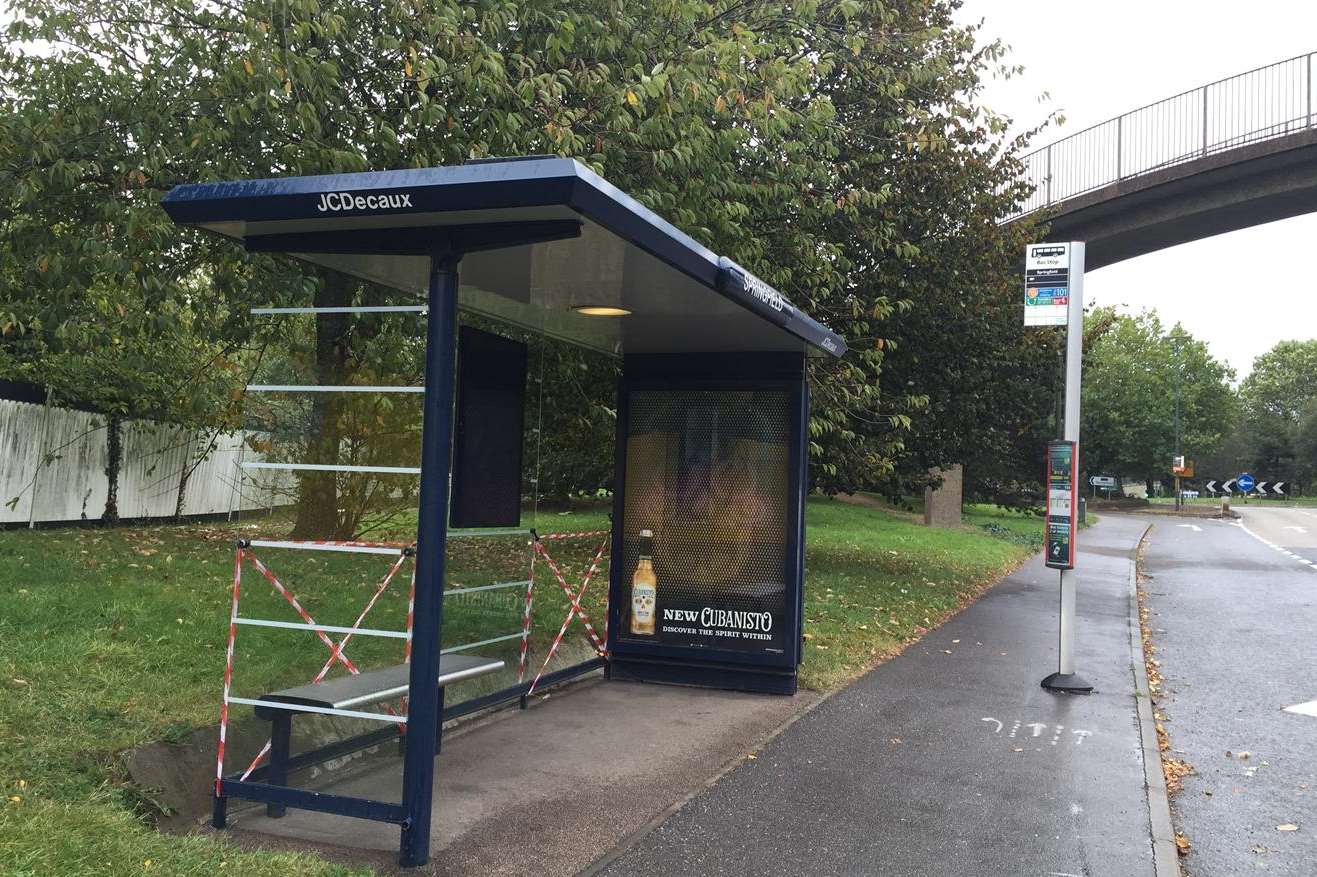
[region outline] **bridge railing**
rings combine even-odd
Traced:
[[[1313,78],[1313,52],[1223,79],[1136,109],[1076,133],[1024,156],[1024,179],[1034,185],[1033,192],[1012,219],[1117,182],[1233,148],[1314,127]]]

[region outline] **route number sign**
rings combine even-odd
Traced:
[[[1045,530],[1046,566],[1063,570],[1074,568],[1076,548],[1074,538],[1078,505],[1077,442],[1057,440],[1048,443],[1046,483],[1048,497]]]

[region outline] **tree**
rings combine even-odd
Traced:
[[[1145,479],[1151,491],[1152,480],[1167,477],[1177,446],[1176,399],[1178,395],[1179,450],[1190,459],[1215,452],[1236,416],[1235,398],[1230,383],[1235,373],[1230,368],[1212,357],[1206,346],[1177,324],[1166,332],[1155,312],[1145,312],[1137,316],[1117,316],[1108,309],[1098,309],[1087,320],[1110,319],[1112,327],[1093,342],[1083,379],[1081,462],[1086,471]]]
[[[1002,125],[975,106],[978,78],[1000,55],[1000,45],[974,51],[975,32],[952,23],[956,2],[849,0],[738,3],[505,0],[400,4],[265,2],[208,3],[196,0],[15,0],[9,41],[44,43],[47,54],[12,52],[0,60],[0,93],[5,101],[0,143],[0,254],[43,253],[46,261],[21,260],[2,282],[15,326],[32,327],[35,288],[54,290],[43,326],[61,326],[89,288],[136,290],[143,314],[160,302],[192,302],[208,323],[191,330],[245,363],[263,343],[245,311],[254,302],[355,303],[375,294],[365,287],[173,229],[157,205],[171,185],[188,181],[456,164],[475,156],[552,153],[580,159],[700,240],[733,256],[855,341],[856,353],[820,369],[810,427],[815,473],[831,487],[871,482],[889,471],[920,390],[881,391],[882,340],[901,308],[885,284],[920,250],[894,216],[920,214],[923,228],[958,241],[958,264],[972,265],[974,243],[991,237],[993,221],[1022,189],[995,185],[1011,176],[1013,144],[996,143]],[[316,380],[328,383],[359,355],[355,320],[317,319]],[[316,474],[304,480],[299,530],[327,529],[340,485]],[[342,407],[325,398],[311,414],[319,440],[307,448],[313,459],[331,463],[341,451]],[[977,206],[972,218],[947,220],[966,198]],[[945,174],[960,178],[950,187],[930,185]]]
[[[1263,473],[1268,480],[1287,479],[1310,485],[1317,465],[1312,438],[1314,429],[1313,412],[1317,402],[1317,340],[1280,342],[1254,360],[1253,369],[1239,386],[1244,415],[1243,423],[1248,439],[1247,465]]]
[[[1317,475],[1317,400],[1311,400],[1307,406],[1296,429],[1294,444],[1296,464],[1291,476],[1296,483],[1292,487],[1294,492],[1306,488],[1311,488]]]

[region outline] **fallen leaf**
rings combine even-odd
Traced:
[[[1188,838],[1181,833],[1175,833],[1175,841],[1178,853],[1183,856],[1188,854],[1191,844]]]

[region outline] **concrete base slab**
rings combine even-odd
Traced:
[[[431,865],[422,874],[573,874],[704,784],[817,699],[818,695],[804,692],[792,698],[597,680],[536,700],[528,711],[507,711],[446,739],[437,765]],[[333,858],[388,867],[396,863],[399,830],[394,826],[317,813],[290,811],[282,820],[267,819],[262,808],[233,813],[231,826],[243,845],[318,848]],[[400,786],[401,759],[390,759],[354,776],[337,778],[321,791],[395,801]]]

